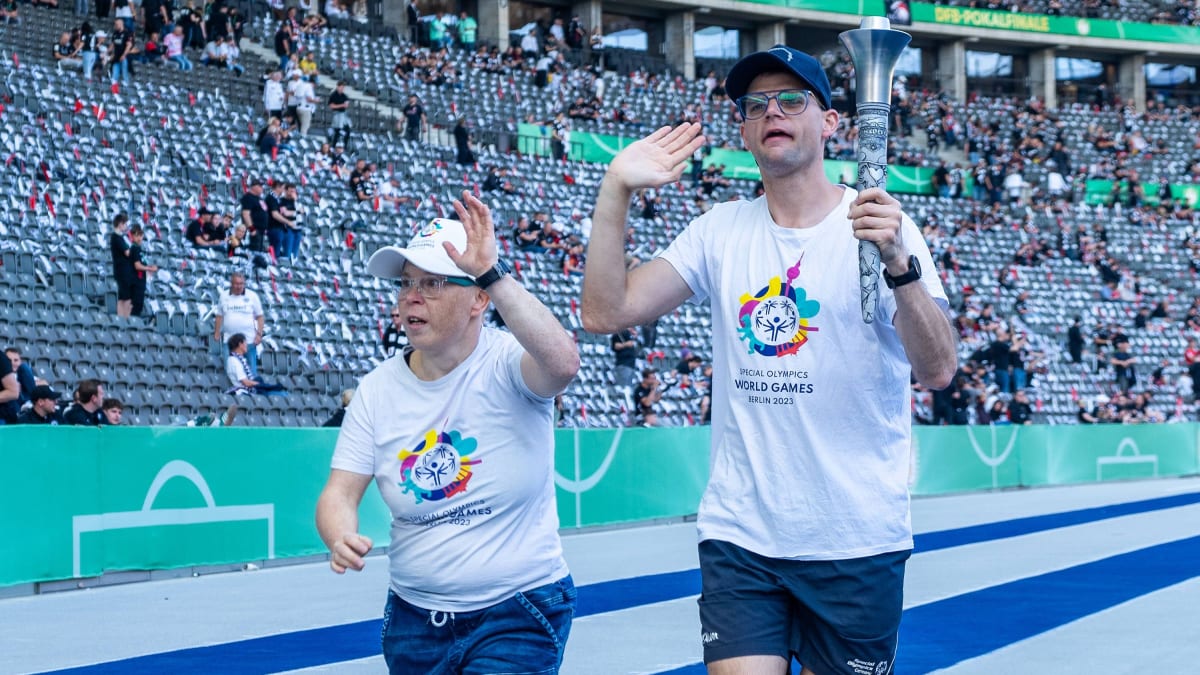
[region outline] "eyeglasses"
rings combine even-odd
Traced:
[[[463,277],[431,276],[416,278],[398,278],[397,283],[402,295],[414,288],[426,299],[433,299],[438,297],[447,283],[452,285],[465,287],[475,285],[471,279]]]
[[[745,120],[755,120],[763,117],[766,113],[771,100],[775,100],[783,114],[791,116],[800,115],[806,110],[809,100],[815,96],[811,91],[803,89],[780,90],[773,93],[761,92],[747,94],[737,99],[736,104],[740,113]]]

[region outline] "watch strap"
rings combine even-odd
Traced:
[[[475,282],[478,287],[485,290],[501,278],[510,272],[500,264],[497,264],[481,275],[476,278]]]
[[[883,270],[883,275],[885,282],[889,289],[895,289],[913,282],[919,280],[921,276],[920,265],[915,255],[910,255],[909,260],[909,269],[903,274],[896,276],[890,275],[886,269]]]

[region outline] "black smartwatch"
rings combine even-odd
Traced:
[[[510,274],[512,269],[506,260],[502,259],[498,259],[497,263],[491,268],[483,274],[477,277],[475,281],[476,285],[482,289],[486,289],[491,285],[503,277]]]
[[[888,288],[893,290],[918,280],[921,278],[921,271],[918,259],[915,255],[910,255],[909,260],[909,268],[907,272],[897,276],[890,275],[885,267],[882,275]]]

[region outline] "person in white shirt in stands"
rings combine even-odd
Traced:
[[[246,356],[249,351],[247,341],[244,335],[239,332],[230,337],[227,343],[229,354],[226,363],[226,372],[233,386],[226,392],[238,395],[251,394],[286,395],[286,390],[282,385],[263,381],[255,368],[250,365]]]
[[[382,631],[383,653],[391,673],[558,673],[574,614],[576,591],[562,554],[556,511],[554,475],[554,397],[565,389],[580,368],[576,344],[549,309],[508,274],[508,267],[499,261],[490,209],[465,191],[453,205],[461,222],[436,218],[416,234],[405,248],[385,247],[368,261],[367,272],[400,282],[398,303],[410,346],[363,378],[344,416],[328,479],[317,506],[318,531],[331,552],[330,565],[335,573],[362,569],[374,542],[359,532],[357,510],[373,478],[391,513],[390,580]],[[483,325],[492,302],[512,332]]]
[[[252,371],[257,372],[258,360],[258,347],[261,343],[265,329],[265,317],[260,299],[255,291],[247,289],[245,275],[239,271],[231,275],[230,288],[228,292],[223,293],[214,309],[215,314],[213,340],[219,345],[220,361],[223,368],[226,364],[226,346],[229,339],[235,334],[241,333],[251,343],[246,356]]]
[[[535,30],[531,30],[520,40],[520,45],[525,59],[532,59],[537,57],[540,51],[540,47]]]
[[[339,0],[326,0],[325,9],[325,14],[328,18],[335,19],[348,19],[350,16],[349,12]]]
[[[199,59],[202,64],[214,67],[225,67],[224,39],[218,38],[208,42],[205,46],[203,51]]]
[[[318,102],[313,85],[308,79],[301,77],[292,82],[290,86],[290,96],[292,103],[295,107],[298,120],[300,134],[306,136],[310,127],[316,103]]]
[[[267,119],[275,118],[282,119],[285,106],[285,91],[282,82],[283,73],[277,70],[272,72],[264,84],[263,95],[263,101]]]
[[[221,45],[220,54],[223,56],[225,65],[228,70],[233,71],[239,75],[243,74],[245,69],[240,63],[240,49],[237,44],[236,38],[232,35],[226,37]]]

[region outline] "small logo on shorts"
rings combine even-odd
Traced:
[[[871,661],[863,659],[853,659],[845,663],[854,675],[885,675],[888,671],[888,660],[875,661]]]
[[[706,646],[718,640],[719,636],[717,632],[702,632],[702,643]]]

